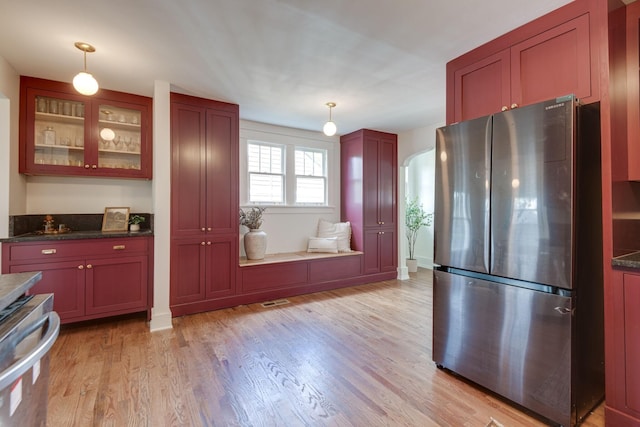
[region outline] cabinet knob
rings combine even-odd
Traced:
[[[84,268],[84,266],[83,265],[79,265],[77,268],[80,270],[83,270]]]
[[[97,164],[96,166],[95,164],[90,167],[93,169],[97,169]]]
[[[90,165],[89,164],[85,164],[84,167],[85,169],[89,169],[90,167]]]
[[[202,243],[201,241],[201,245],[204,246],[207,244],[203,241]]]
[[[380,235],[386,234],[384,233],[386,232],[382,231],[377,233]]]
[[[208,241],[207,244],[208,245],[210,246],[212,243],[211,241]]]
[[[206,230],[203,226],[201,229],[202,232],[205,232]]]
[[[511,103],[511,109],[513,109],[518,108],[518,104],[517,103],[513,103],[512,105]]]
[[[501,111],[503,112],[508,110],[508,107],[506,106],[502,106]]]
[[[380,221],[380,225],[384,225],[385,224],[383,220],[381,223]]]
[[[87,264],[86,268],[88,269],[92,269],[92,265],[91,264]]]
[[[212,231],[212,229],[213,228],[209,227],[208,226],[207,231]]]

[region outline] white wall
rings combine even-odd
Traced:
[[[420,202],[427,213],[434,213],[434,194],[435,148],[428,151],[417,155],[412,158],[407,169],[407,174],[406,189],[407,197],[411,199],[417,197]],[[433,264],[433,225],[421,228],[418,233],[415,250],[415,254],[419,266],[427,268],[432,268]],[[407,244],[406,238],[404,244]]]
[[[0,158],[0,218],[7,218],[0,221],[0,236],[6,237],[8,228],[8,214],[23,214],[26,207],[26,190],[24,177],[18,173],[19,159],[19,112],[20,82],[19,75],[5,59],[0,56],[0,99],[3,99],[0,114]]]
[[[247,140],[252,140],[287,145],[300,145],[311,148],[321,148],[327,150],[329,184],[328,193],[328,207],[296,207],[268,206],[263,216],[264,221],[261,229],[267,233],[267,254],[288,252],[303,251],[307,248],[308,237],[316,235],[317,224],[320,219],[336,222],[340,220],[340,153],[339,136],[328,137],[321,133],[248,121],[240,120],[240,163],[239,167],[240,195],[240,207],[248,207],[247,183],[248,177],[246,157]],[[242,236],[247,230],[241,226],[241,240],[240,245],[241,255],[244,255]]]
[[[399,203],[404,204],[404,195],[409,198],[418,196],[427,212],[433,212],[434,179],[435,166],[434,162],[435,132],[437,128],[444,125],[444,115],[441,123],[427,126],[398,134],[398,161],[401,174],[399,178]],[[433,264],[433,226],[420,230],[415,254],[419,267],[431,268]],[[408,255],[408,245],[405,232],[404,209],[403,205],[399,212],[399,270],[405,265],[405,259]]]
[[[151,181],[98,178],[89,178],[42,176],[32,176],[27,178],[26,191],[27,195],[26,214],[57,214],[68,213],[72,214],[91,213],[103,213],[106,206],[117,206],[130,207],[132,212],[153,212],[153,208],[151,192]]]

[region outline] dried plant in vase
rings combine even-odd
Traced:
[[[240,221],[240,225],[245,226],[251,230],[257,230],[261,227],[262,223],[262,215],[266,208],[262,207],[252,207],[246,211],[242,209],[239,210]]]
[[[262,207],[253,207],[247,210],[240,209],[239,213],[240,217],[240,225],[249,228],[249,232],[244,235],[244,246],[247,259],[252,260],[257,260],[264,259],[267,243],[267,235],[264,231],[260,230],[262,223],[262,216],[266,208]]]

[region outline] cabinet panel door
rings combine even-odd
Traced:
[[[363,264],[363,274],[371,274],[380,272],[379,238],[380,229],[369,229],[364,231]]]
[[[206,119],[206,158],[207,192],[206,227],[211,229],[215,233],[232,233],[238,231],[238,214],[237,210],[238,178],[237,168],[238,162],[238,119],[236,113],[208,109]]]
[[[205,226],[206,175],[205,164],[202,160],[205,155],[205,109],[177,103],[171,103],[171,140],[172,162],[171,178],[172,236],[202,234]]]
[[[207,299],[223,297],[235,294],[236,282],[236,277],[235,273],[237,264],[235,256],[238,252],[235,238],[224,239],[209,241],[207,245],[207,255],[206,296]]]
[[[205,252],[206,243],[203,237],[202,241],[197,239],[173,240],[171,246],[170,293],[170,305],[176,305],[204,300],[205,296],[206,251]]]
[[[378,169],[380,161],[379,156],[380,154],[378,146],[379,138],[369,136],[365,136],[363,147],[363,171],[362,175],[363,185],[363,213],[364,227],[379,226],[379,215],[378,213],[379,199],[378,177],[379,173]]]
[[[104,259],[87,259],[86,264],[86,315],[120,311],[146,310],[148,282],[147,274],[148,270],[146,255],[137,257],[128,257]]]
[[[379,236],[379,242],[380,272],[396,271],[397,267],[397,246],[396,233],[392,230],[383,230]]]
[[[501,111],[502,107],[511,105],[510,51],[507,49],[458,70],[454,71],[454,120],[449,122],[458,122],[484,116]]]
[[[586,14],[563,24],[511,47],[512,93],[512,101],[520,105],[527,105],[548,99],[569,94],[575,94],[579,99],[591,96],[591,77],[589,19],[589,15]]]
[[[625,358],[624,362],[625,368],[625,403],[627,408],[640,414],[640,310],[637,309],[640,304],[640,275],[625,274],[623,290],[624,298],[624,338]]]
[[[62,321],[84,316],[85,312],[85,273],[83,260],[74,261],[47,263],[40,263],[33,265],[27,265],[11,266],[9,273],[17,273],[35,271],[42,271],[42,279],[31,288],[28,293],[31,294],[54,293],[54,304],[53,308],[59,315]]]
[[[382,138],[379,143],[378,172],[378,217],[381,225],[388,227],[395,225],[397,212],[396,205],[396,183],[397,179],[396,172],[397,156],[396,141]]]

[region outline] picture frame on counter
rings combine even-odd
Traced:
[[[103,232],[110,232],[121,231],[126,232],[128,229],[128,222],[130,211],[130,207],[106,207],[105,212],[103,216],[102,229]]]

